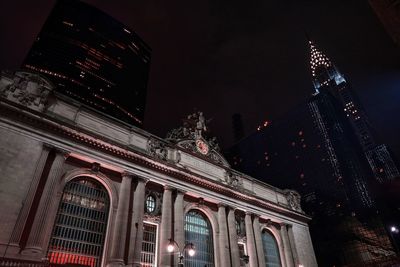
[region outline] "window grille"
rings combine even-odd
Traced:
[[[272,234],[269,231],[265,230],[262,233],[262,239],[264,254],[265,259],[266,267],[281,267],[280,257],[279,252],[278,246],[276,241]]]
[[[190,267],[214,267],[214,256],[213,239],[213,235],[212,228],[207,218],[203,214],[198,211],[194,211],[192,210],[187,213],[185,217],[185,243],[193,243],[195,247],[196,254],[192,257],[187,254],[187,251],[185,251],[185,266]]]
[[[157,246],[157,225],[144,222],[143,227],[143,239],[142,243],[141,262],[141,267],[155,267],[156,265],[157,254],[156,250]]]
[[[149,213],[151,213],[155,211],[156,201],[154,197],[155,196],[149,195],[148,195],[146,199],[146,211]]]
[[[99,182],[87,177],[82,177],[69,182],[65,186],[58,210],[48,250],[48,258],[51,264],[76,264],[94,267],[101,266],[101,260],[106,232],[109,208],[109,197],[105,188]]]

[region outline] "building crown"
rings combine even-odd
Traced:
[[[310,62],[312,74],[313,77],[316,77],[316,71],[319,67],[323,67],[328,68],[332,66],[333,65],[329,58],[322,52],[319,50],[312,40],[308,40],[309,43],[311,55]]]

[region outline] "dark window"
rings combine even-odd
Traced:
[[[279,251],[277,243],[275,239],[272,234],[269,231],[265,230],[262,233],[262,239],[264,254],[265,259],[266,267],[281,267]]]
[[[213,233],[212,228],[207,218],[201,212],[192,210],[187,213],[185,217],[185,239],[186,243],[194,243],[196,253],[194,257],[190,257],[189,255],[185,255],[185,266],[190,267],[213,267],[214,265]],[[184,254],[187,254],[186,250]]]
[[[48,250],[48,256],[50,263],[63,265],[68,263],[94,267],[101,266],[101,258],[103,250],[109,210],[109,197],[105,188],[98,182],[88,177],[81,177],[68,182],[65,186],[58,210]]]

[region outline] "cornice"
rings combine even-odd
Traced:
[[[290,210],[275,203],[260,198],[256,196],[238,192],[219,183],[168,162],[155,158],[150,158],[147,154],[136,151],[131,151],[128,146],[119,145],[112,141],[106,138],[97,136],[87,131],[66,123],[61,124],[48,115],[41,113],[22,107],[18,107],[21,111],[0,102],[0,115],[10,119],[14,122],[20,122],[34,129],[42,130],[47,133],[62,137],[71,141],[102,152],[138,165],[151,169],[179,180],[193,184],[232,198],[240,200],[258,207],[264,208],[303,222],[308,222],[311,218],[304,214]],[[1,102],[10,102],[2,99]],[[13,102],[9,105],[15,105]]]

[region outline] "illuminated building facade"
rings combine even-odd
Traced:
[[[0,168],[2,172],[0,198],[0,266],[60,266],[71,264],[86,266],[177,266],[179,261],[177,247],[183,252],[184,266],[237,267],[279,266],[284,267],[317,266],[308,227],[309,217],[302,211],[299,194],[295,191],[278,189],[232,169],[220,152],[214,138],[208,136],[205,118],[200,111],[185,118],[183,126],[173,130],[163,139],[136,128],[113,123],[92,110],[80,108],[78,104],[53,95],[54,85],[45,77],[22,71],[14,73],[3,73],[0,82]]]
[[[310,228],[318,262],[322,266],[339,266],[351,264],[362,266],[388,260],[393,260],[395,253],[382,218],[376,216],[377,205],[373,189],[379,184],[392,181],[398,177],[398,170],[385,146],[377,144],[372,135],[365,115],[346,81],[326,55],[319,50],[314,43],[310,41],[311,59],[311,71],[315,92],[307,101],[294,108],[281,118],[271,122],[265,127],[259,127],[257,131],[232,147],[229,152],[230,163],[241,171],[280,188],[290,187],[296,189],[302,196],[304,210],[313,217]],[[378,164],[383,171],[377,171]],[[377,154],[373,160],[371,154]]]
[[[101,11],[78,0],[58,0],[23,63],[22,68],[42,74],[51,80],[56,86],[57,92],[62,94],[123,122],[141,127],[143,123],[148,75],[149,71],[151,51],[139,36],[125,26]]]

